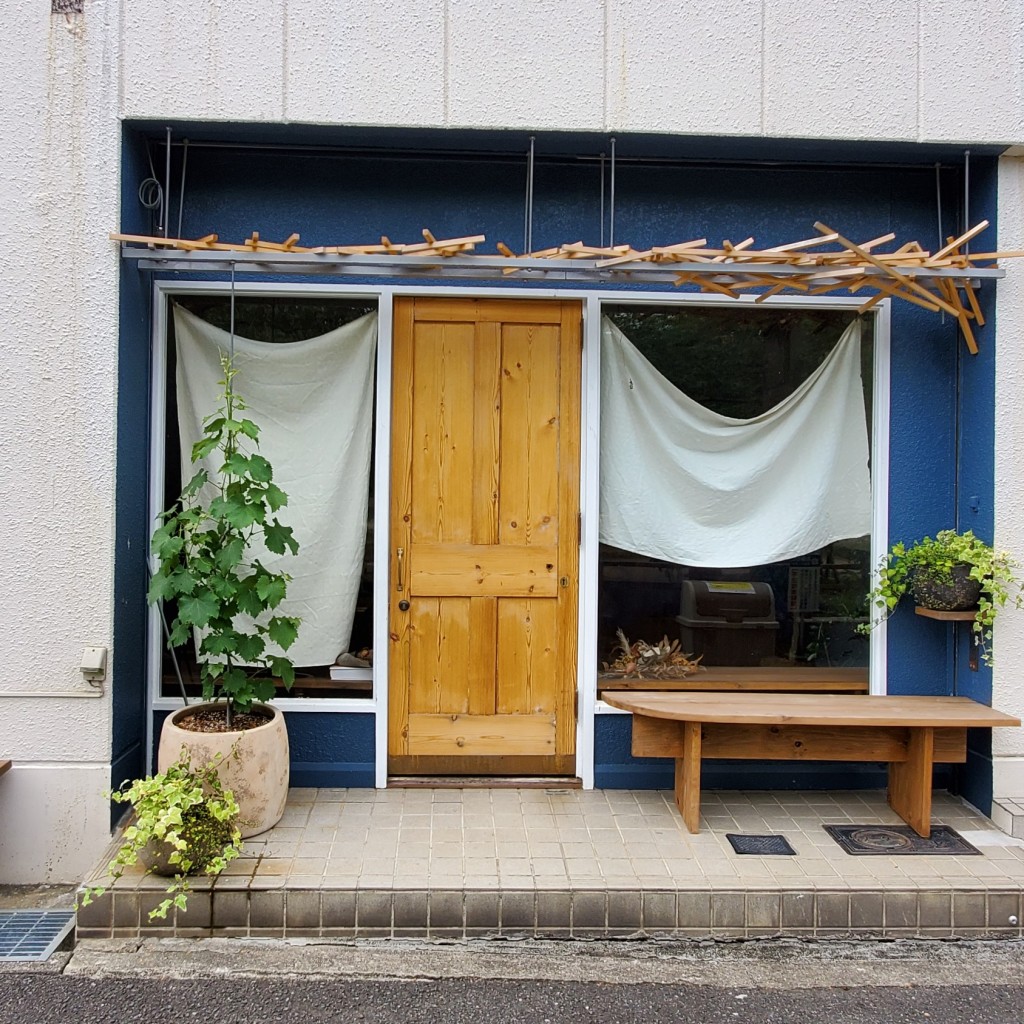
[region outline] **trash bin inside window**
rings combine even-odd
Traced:
[[[760,582],[686,580],[682,582],[680,614],[675,618],[680,627],[680,642],[684,652],[701,658],[704,665],[757,666],[775,656],[776,633],[780,626],[775,617],[774,594],[769,584]]]

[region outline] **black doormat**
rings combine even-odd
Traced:
[[[745,855],[780,855],[795,856],[796,852],[785,837],[780,835],[757,835],[725,834],[728,840],[737,854]]]
[[[982,855],[980,851],[965,840],[951,827],[943,825],[932,826],[930,838],[920,837],[910,826],[866,825],[823,825],[824,829],[849,855],[880,855],[887,856],[910,855]]]

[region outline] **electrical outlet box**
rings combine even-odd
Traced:
[[[84,677],[91,683],[100,683],[105,676],[107,655],[107,648],[100,646],[89,646],[84,649],[81,665],[81,671]]]

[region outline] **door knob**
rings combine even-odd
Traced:
[[[398,602],[398,606],[399,610],[403,612],[408,611],[410,606],[410,602],[404,599]]]

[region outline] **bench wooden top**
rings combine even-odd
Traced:
[[[742,667],[708,666],[683,679],[638,679],[609,676],[598,676],[598,690],[673,691],[791,691],[867,693],[869,686],[867,668],[793,667]]]
[[[742,692],[694,693],[628,691],[607,693],[603,699],[612,706],[648,717],[693,722],[777,725],[915,726],[944,728],[1020,726],[1020,720],[964,697],[825,694],[758,693]]]
[[[0,759],[0,777],[5,773],[11,768],[12,764],[11,760]]]

